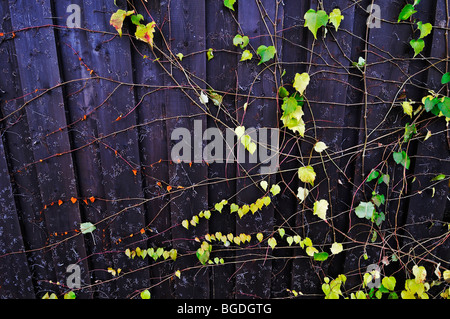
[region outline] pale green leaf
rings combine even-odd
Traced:
[[[301,73],[303,74],[296,73],[294,80],[293,87],[301,94],[303,94],[310,81],[310,75],[309,77],[308,73]]]
[[[310,9],[305,13],[304,18],[305,22],[304,26],[309,28],[308,29],[313,33],[315,39],[317,39],[317,31],[320,27],[325,26],[327,25],[329,17],[325,11],[321,10],[316,11],[312,9]]]
[[[411,47],[413,48],[415,53],[414,56],[415,57],[424,49],[425,45],[425,43],[423,39],[412,39],[410,42]]]
[[[90,222],[86,222],[81,224],[80,225],[80,229],[81,233],[85,234],[90,233],[92,233],[96,228],[97,227]]]
[[[313,186],[314,186],[314,182],[316,175],[315,171],[314,171],[313,167],[309,166],[303,166],[305,167],[300,167],[298,170],[298,175],[301,181],[305,183],[309,183]]]
[[[322,200],[317,201],[314,203],[313,210],[313,214],[319,217],[320,219],[325,220],[326,220],[326,214],[329,204],[326,200],[322,199]]]
[[[330,13],[329,18],[330,22],[334,25],[336,31],[338,31],[339,25],[340,27],[341,22],[344,18],[344,17],[341,13],[340,9],[336,8]]]
[[[253,55],[249,50],[245,50],[242,54],[240,61],[243,62],[241,61],[251,60],[253,56]]]
[[[330,249],[331,253],[335,255],[338,254],[343,251],[343,245],[340,243],[334,242],[331,247]]]

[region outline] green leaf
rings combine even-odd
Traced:
[[[398,18],[398,22],[403,21],[401,20],[406,20],[413,14],[417,12],[414,6],[410,4],[407,4],[402,10],[400,13]]]
[[[74,292],[72,291],[70,291],[64,295],[64,299],[76,299],[76,296]]]
[[[432,179],[430,180],[433,181],[438,181],[442,180],[446,178],[446,175],[442,174],[440,174],[438,175]]]
[[[358,62],[353,62],[352,65],[357,67],[361,69],[362,68],[366,65],[366,62],[364,58],[363,57],[359,57],[358,60]]]
[[[372,180],[377,178],[379,176],[379,172],[375,170],[371,172],[367,179],[367,182],[373,181]]]
[[[145,289],[147,290],[145,290],[140,293],[141,299],[149,299],[151,298],[151,294],[150,294],[149,290]]]
[[[243,62],[241,61],[251,60],[253,56],[253,55],[249,50],[245,50],[242,54],[240,61]]]
[[[314,186],[314,182],[316,175],[315,171],[314,171],[313,167],[309,166],[304,166],[306,167],[300,167],[298,170],[298,175],[300,180],[305,183],[309,183],[313,186]]]
[[[249,41],[249,40],[248,36],[242,36],[239,34],[237,34],[233,39],[233,45],[237,46],[239,45],[241,49],[243,49],[248,45]]]
[[[374,195],[371,199],[374,204],[378,207],[381,205],[383,205],[385,202],[385,196],[382,194],[378,194]]]
[[[423,39],[412,39],[410,42],[411,47],[413,48],[415,53],[414,56],[415,57],[424,49],[425,45],[425,43]]]
[[[340,9],[336,8],[330,13],[329,17],[329,21],[335,26],[335,30],[338,31],[338,29],[342,20],[344,19],[344,17],[341,13]]]
[[[389,186],[390,178],[389,174],[384,174],[378,179],[377,183],[380,184],[384,182],[387,186]]]
[[[81,224],[80,225],[80,229],[81,233],[85,234],[90,233],[92,233],[96,228],[97,227],[90,222],[86,222]]]
[[[278,94],[280,98],[284,98],[289,96],[289,92],[283,87],[280,87],[278,93]]]
[[[232,213],[238,211],[239,207],[237,204],[233,203],[230,205],[230,213]]]
[[[274,46],[270,46],[268,47],[264,45],[258,46],[257,53],[261,58],[260,62],[257,64],[259,65],[268,61],[274,58],[276,51],[275,47]]]
[[[439,99],[437,98],[435,98],[431,95],[423,97],[422,102],[424,105],[425,110],[428,112],[430,112],[434,107],[436,105],[439,103]]]
[[[412,138],[413,134],[417,133],[416,127],[415,124],[409,125],[409,123],[408,122],[405,126],[404,141],[405,143],[409,141]]]
[[[234,7],[233,6],[236,1],[237,0],[224,0],[224,6],[234,11]]]
[[[409,169],[410,164],[410,160],[408,156],[405,151],[401,151],[403,152],[394,152],[393,155],[394,160],[397,164],[401,164],[403,166],[407,169]]]
[[[444,84],[442,85],[446,84],[450,82],[450,72],[445,73],[442,77],[441,82],[441,84]]]
[[[370,220],[375,212],[375,207],[373,203],[371,202],[361,202],[355,209],[355,211],[356,215],[360,218],[365,218]]]
[[[207,58],[209,62],[213,57],[214,57],[213,50],[212,48],[209,48],[207,52]]]
[[[140,14],[136,14],[138,15],[132,15],[131,18],[132,23],[136,25],[140,25],[141,23],[139,22],[145,18]]]
[[[305,22],[304,26],[309,28],[308,29],[313,33],[315,39],[317,39],[317,31],[320,27],[325,26],[327,25],[329,18],[326,12],[322,10],[318,10],[317,13],[314,9],[310,9],[305,13],[304,18]]]
[[[283,99],[283,103],[281,107],[284,112],[283,113],[284,116],[288,116],[295,112],[297,110],[298,104],[296,99],[294,98],[296,97],[286,97]]]
[[[443,101],[437,104],[439,109],[445,117],[450,118],[450,98],[448,97],[444,97]]]
[[[285,234],[285,232],[284,228],[279,228],[278,231],[281,238],[283,238]]]
[[[296,74],[294,79],[293,86],[302,96],[304,92],[309,84],[310,80],[310,76],[306,72],[301,74],[297,73]]]
[[[243,38],[240,34],[236,34],[234,38],[233,39],[233,45],[236,46],[237,46],[243,43]]]
[[[314,260],[317,261],[323,261],[327,260],[329,255],[328,254],[327,252],[321,252],[319,253],[314,253]]]
[[[423,24],[420,20],[417,24],[420,31],[420,36],[419,38],[421,39],[425,37],[430,34],[432,30],[432,26],[431,23],[429,23]]]

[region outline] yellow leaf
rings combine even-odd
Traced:
[[[263,234],[261,233],[257,233],[256,237],[259,242],[261,242],[263,239]]]
[[[445,281],[450,283],[450,270],[445,270],[443,273],[443,278]]]
[[[175,276],[178,276],[176,277],[181,278],[181,274],[180,270],[178,270],[175,272]]]
[[[306,248],[306,252],[308,256],[313,257],[314,255],[314,253],[318,253],[318,250],[315,248],[311,246],[309,246]]]
[[[411,104],[411,103],[405,101],[405,102],[402,103],[403,110],[405,114],[410,115],[408,116],[412,117],[413,108]]]
[[[306,73],[304,73],[300,74],[296,73],[294,80],[293,86],[302,96],[304,92],[310,81],[310,78],[308,74]]]
[[[329,21],[335,26],[335,30],[338,31],[338,29],[342,20],[344,19],[344,17],[341,13],[341,10],[337,8],[335,8],[329,15]]]
[[[260,185],[263,189],[265,192],[267,189],[268,185],[267,181],[264,181],[264,180],[260,182]]]
[[[245,127],[243,126],[239,126],[237,127],[236,127],[234,131],[238,138],[240,138],[244,135],[245,131]]]
[[[328,148],[328,146],[323,142],[317,142],[314,146],[314,150],[319,153],[323,152],[324,150]]]
[[[343,251],[343,245],[340,243],[334,242],[332,245],[330,251],[331,249],[332,254],[336,255],[337,254],[338,254]]]
[[[298,170],[298,175],[301,181],[305,183],[309,183],[313,186],[314,186],[314,182],[316,175],[315,171],[314,171],[313,167],[309,166],[304,166],[306,167],[300,167]]]
[[[148,43],[152,48],[153,46],[153,39],[156,25],[157,24],[153,21],[145,25],[138,25],[135,34],[136,38],[142,41]]]
[[[309,190],[305,188],[301,187],[299,187],[298,190],[297,196],[300,200],[300,203],[302,203],[308,195],[309,194]]]
[[[182,226],[187,229],[189,228],[189,221],[187,220],[183,220],[182,222]]]
[[[323,200],[316,201],[314,204],[313,210],[313,214],[317,216],[323,220],[326,220],[326,214],[328,207],[329,204],[328,203],[326,200],[322,199]]]
[[[427,273],[425,268],[423,266],[419,266],[415,265],[414,266],[412,270],[415,277],[415,282],[418,283],[422,283],[425,281]]]
[[[131,15],[135,13],[135,11],[126,11],[119,9],[118,11],[113,14],[112,15],[110,19],[110,25],[112,25],[117,31],[120,37],[121,35],[122,37],[122,28],[125,17]]]
[[[277,244],[277,242],[275,238],[271,237],[268,241],[268,244],[273,250]]]

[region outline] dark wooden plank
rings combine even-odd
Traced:
[[[273,38],[274,31],[272,26],[265,17],[268,28],[262,20],[266,13],[271,19],[275,19],[275,3],[271,1],[240,1],[237,7],[237,14],[243,34],[250,38],[249,50],[251,48],[255,58],[250,62],[238,64],[238,70],[240,94],[256,96],[256,99],[243,97],[238,99],[239,109],[237,121],[256,137],[254,129],[265,128],[278,128],[277,101],[264,99],[265,96],[272,97],[277,90],[278,79],[277,69],[273,66],[262,72],[263,67],[257,65],[258,58],[256,54],[257,48],[263,44],[267,46],[274,45]],[[237,264],[236,283],[236,298],[269,298],[271,291],[270,287],[271,283],[270,276],[272,265],[271,258],[264,257],[272,251],[267,250],[266,240],[261,249],[256,249],[252,252],[257,260],[248,260]],[[238,143],[237,191],[239,190],[237,197],[238,205],[251,204],[264,195],[264,191],[258,186],[258,181],[264,178],[271,186],[276,180],[274,175],[265,174],[261,176],[261,159],[259,155],[263,148],[259,143],[254,155],[258,157],[255,164],[247,157],[249,153],[243,149],[242,143]],[[261,231],[265,237],[272,235],[274,210],[272,206],[267,206],[253,215],[249,214],[240,219],[237,216],[236,229],[236,234],[242,233],[255,235]],[[248,106],[244,118],[242,106],[248,101]],[[240,158],[239,149],[244,150],[246,159]],[[238,251],[237,257],[245,255],[246,251]]]
[[[301,138],[283,126],[280,120],[280,172],[276,179],[287,187],[282,192],[279,199],[275,199],[277,213],[276,217],[276,225],[282,225],[286,230],[286,235],[301,235],[301,226],[303,222],[301,215],[302,206],[298,206],[297,191],[300,184],[297,172],[299,165]],[[307,33],[303,27],[303,15],[309,8],[309,2],[298,3],[286,0],[283,7],[284,14],[282,22],[282,63],[282,69],[286,71],[285,75],[281,78],[281,84],[293,94],[292,81],[297,73],[306,72],[307,65],[302,61],[307,61]],[[300,248],[294,248],[284,252],[283,256],[293,256],[292,262],[285,265],[285,261],[273,261],[273,272],[279,275],[272,280],[272,295],[275,297],[288,296],[287,289],[303,292],[305,280],[302,275],[309,266],[309,262],[302,258],[304,251]],[[280,106],[283,101],[279,99]]]
[[[66,125],[66,121],[63,98],[60,89],[55,89],[30,103],[26,107],[27,117],[32,145],[33,157],[29,162],[37,162],[36,166],[43,205],[55,204],[43,212],[49,237],[49,243],[54,245],[51,249],[54,262],[54,268],[59,282],[66,282],[66,268],[71,264],[77,263],[86,256],[82,237],[78,236],[67,240],[63,240],[55,234],[72,233],[80,224],[80,213],[77,205],[70,204],[69,199],[73,196],[77,196],[75,176],[73,170],[73,163],[70,155],[59,155],[70,149],[70,145],[67,134],[63,132],[47,135]],[[32,29],[18,33],[14,39],[22,88],[24,93],[30,93],[40,89],[48,89],[60,83],[57,56],[52,28],[42,28]],[[29,27],[46,25],[52,14],[49,1],[40,1],[32,5],[26,4],[20,0],[10,4],[11,21],[13,29],[17,30]],[[82,276],[81,280],[83,285],[90,284],[86,261],[80,263]],[[89,297],[89,292],[78,291],[79,297]],[[55,286],[53,290],[63,292],[62,286]],[[27,96],[24,100],[28,102],[32,96]],[[60,201],[64,202],[60,205],[56,204]]]
[[[400,128],[402,124],[397,120],[403,116],[402,108],[394,108],[392,103],[397,96],[401,85],[407,78],[411,48],[408,42],[411,35],[411,27],[405,24],[389,23],[381,21],[381,28],[373,28],[363,32],[361,38],[365,40],[363,49],[361,53],[366,62],[365,77],[362,88],[364,93],[360,102],[362,103],[358,153],[355,166],[354,193],[352,199],[352,210],[349,214],[351,222],[351,228],[348,234],[355,241],[355,245],[371,240],[370,221],[360,219],[355,215],[354,210],[362,201],[366,202],[370,201],[375,182],[364,184],[364,180],[373,169],[378,169],[390,175],[391,181],[389,188],[383,185],[377,186],[377,191],[386,196],[386,204],[378,209],[386,213],[386,219],[381,226],[382,229],[391,229],[400,225],[406,208],[404,201],[398,201],[398,194],[401,190],[403,184],[398,182],[403,176],[403,167],[394,163],[392,159],[392,151],[398,151],[388,145],[394,145],[398,138],[397,134],[391,134],[394,130]],[[346,272],[355,270],[355,265],[359,266],[359,275],[349,277],[346,287],[352,287],[361,283],[362,274],[366,271],[367,265],[376,264],[382,267],[379,249],[368,245],[360,245],[356,248],[352,243],[346,252],[344,268]],[[396,22],[404,4],[385,1],[379,4],[384,8],[383,19]],[[398,249],[395,240],[391,244]],[[384,145],[385,153],[379,150]],[[393,56],[398,59],[392,60],[388,59]]]
[[[103,192],[97,188],[99,195],[104,194],[106,202],[106,209],[99,218],[108,218],[104,224],[100,225],[99,230],[109,232],[111,244],[110,248],[118,252],[111,255],[112,261],[111,267],[115,269],[121,268],[125,275],[117,278],[115,289],[108,298],[124,298],[129,297],[138,290],[150,286],[149,275],[147,270],[125,273],[145,266],[148,263],[140,258],[130,259],[123,254],[126,248],[134,249],[138,247],[147,249],[145,242],[134,243],[139,240],[140,231],[145,225],[145,219],[144,208],[140,204],[144,199],[142,188],[141,175],[136,173],[140,170],[140,156],[137,130],[134,128],[136,124],[136,113],[131,111],[135,104],[134,92],[129,85],[133,83],[130,44],[128,36],[119,37],[114,29],[109,23],[112,13],[120,9],[109,1],[97,1],[93,3],[85,1],[82,9],[84,28],[101,32],[86,32],[86,41],[82,43],[83,62],[98,75],[117,82],[101,80],[93,84],[92,90],[86,90],[87,99],[80,108],[86,112],[93,106],[98,108],[90,116],[94,123],[88,125],[96,125],[94,138],[100,138],[98,145],[99,155],[101,166],[101,183],[103,187]],[[126,3],[118,1],[116,5],[126,9]],[[78,166],[78,170],[82,170],[83,161]],[[118,82],[126,84],[118,87]],[[125,24],[124,34],[128,33]],[[104,31],[109,33],[100,33]]]
[[[0,219],[0,270],[2,274],[0,278],[0,298],[35,298],[31,273],[25,252],[25,248],[22,236],[20,224],[9,177],[9,173],[2,140],[0,137],[0,210],[1,214]]]
[[[200,135],[206,127],[206,115],[194,116],[203,113],[202,105],[199,101],[200,89],[205,87],[203,83],[179,70],[179,66],[175,66],[165,63],[170,74],[166,78],[166,85],[187,86],[187,89],[174,88],[166,91],[166,125],[169,156],[171,156],[173,146],[178,143],[179,137],[170,138],[175,128],[184,128],[190,131],[191,162],[172,162],[169,166],[169,183],[173,190],[170,196],[171,222],[173,226],[178,225],[172,229],[173,244],[179,255],[186,255],[176,261],[174,267],[181,271],[181,280],[174,280],[174,293],[177,298],[207,298],[209,294],[209,272],[207,268],[192,267],[201,266],[194,252],[199,248],[199,244],[191,240],[185,240],[204,236],[208,231],[207,221],[203,220],[198,226],[185,229],[179,224],[186,219],[191,220],[192,216],[208,208],[208,191],[207,186],[198,185],[208,178],[207,166],[200,158],[194,159],[194,150],[203,149],[204,143],[200,138],[194,136],[194,129],[196,125]],[[203,80],[206,75],[205,28],[205,2],[200,0],[192,1],[183,0],[169,3],[163,9],[167,18],[163,30],[170,52],[164,48],[165,52],[170,55],[171,59],[175,58],[174,54],[181,53],[186,56],[181,63],[182,68]],[[181,190],[177,190],[178,186],[185,187]]]
[[[171,241],[172,236],[170,231],[171,223],[169,196],[163,196],[166,192],[165,186],[169,185],[169,177],[168,160],[169,156],[165,122],[166,94],[163,89],[155,89],[164,85],[164,70],[153,60],[160,56],[157,50],[152,50],[147,44],[140,41],[134,41],[135,50],[133,50],[133,69],[134,83],[139,84],[156,86],[153,88],[136,86],[135,103],[139,105],[137,109],[139,124],[139,135],[141,158],[141,173],[143,177],[144,197],[150,200],[146,206],[146,225],[147,233],[152,239],[148,241],[150,246],[159,247],[169,250],[173,248]],[[163,264],[150,268],[152,281],[152,298],[172,298],[172,286],[170,281],[161,281],[167,276],[171,276],[174,272],[171,261]],[[162,14],[161,2],[157,1],[145,3],[145,8],[142,1],[134,1],[136,11],[144,16],[144,23],[148,23],[154,19],[159,29],[165,18]],[[163,47],[163,40],[158,30],[154,36],[155,47]]]
[[[5,130],[2,134],[10,167],[10,178],[13,184],[15,201],[17,212],[20,216],[22,231],[25,247],[31,251],[27,253],[30,269],[33,275],[34,292],[48,291],[53,288],[53,285],[44,280],[36,280],[43,277],[56,283],[57,280],[52,265],[53,261],[51,253],[42,249],[47,243],[47,233],[43,217],[40,213],[42,206],[35,166],[30,166],[27,170],[22,169],[33,157],[25,112],[23,110],[17,114],[4,121],[0,124]],[[0,105],[3,117],[18,109],[23,104],[21,84],[20,76],[17,70],[17,64],[14,41],[4,38],[0,45],[0,57],[3,73],[9,75],[0,77],[1,99]],[[0,7],[0,16],[2,17],[1,32],[11,34],[12,29],[8,2],[1,2]]]
[[[78,194],[83,220],[96,223],[103,219],[106,209],[106,202],[98,200],[93,203],[89,200],[87,205],[84,201],[92,196],[96,198],[106,198],[102,181],[102,168],[99,147],[98,143],[91,143],[97,135],[97,130],[95,108],[101,104],[95,93],[98,89],[98,81],[78,79],[90,79],[90,71],[87,63],[91,63],[90,56],[97,51],[87,45],[88,39],[87,32],[81,30],[65,28],[67,18],[71,12],[67,12],[68,6],[72,4],[79,5],[82,13],[92,9],[88,6],[84,6],[82,1],[58,1],[54,3],[55,23],[63,27],[55,31],[60,59],[61,74],[63,81],[69,83],[62,88],[68,112],[68,126],[67,130],[70,135],[73,149],[77,150],[72,154],[75,164],[78,188]],[[96,270],[91,272],[91,282],[104,281],[110,278],[110,274],[102,270],[112,266],[111,254],[104,253],[111,249],[111,245],[108,231],[105,223],[96,225],[99,231],[93,233],[95,237],[89,236],[85,238],[86,248],[89,255],[90,267]],[[96,293],[94,297],[101,297],[110,296],[115,288],[115,282],[109,282],[95,288]],[[84,18],[80,27],[86,27]],[[97,65],[89,65],[93,68]]]
[[[416,147],[412,148],[415,153],[410,157],[415,158],[412,167],[416,180],[411,186],[411,192],[412,196],[408,204],[408,214],[406,218],[406,233],[414,237],[404,239],[404,245],[410,244],[414,255],[423,255],[424,259],[440,262],[443,267],[448,267],[448,262],[441,263],[448,260],[449,252],[445,248],[449,247],[448,239],[443,243],[437,240],[423,246],[418,243],[431,238],[444,238],[448,230],[444,222],[448,222],[449,200],[448,201],[449,191],[448,181],[444,179],[441,183],[432,182],[431,179],[440,174],[448,174],[450,170],[450,151],[448,146],[447,135],[444,131],[449,129],[442,117],[426,122],[426,127],[418,127],[419,134],[426,135],[428,130],[433,133],[442,132],[431,136],[426,142],[422,138],[418,139]],[[449,48],[443,45],[446,41],[445,30],[439,28],[448,23],[449,18],[444,11],[436,8],[446,8],[446,1],[439,1],[435,4],[422,5],[418,18],[422,21],[432,23],[435,27],[432,34],[425,39],[426,45],[425,55],[443,60],[434,68],[430,68],[427,73],[423,73],[415,82],[419,85],[425,85],[428,89],[448,96],[448,91],[440,83],[442,74],[446,72],[448,65],[445,61]],[[408,99],[411,94],[413,100],[419,100],[429,93],[424,90],[408,90]],[[416,68],[410,69],[409,73],[413,74],[420,70],[424,69],[431,64],[431,60],[419,64]],[[428,265],[427,271],[434,271],[434,265]],[[439,253],[430,254],[437,246]]]
[[[207,120],[208,128],[219,128],[226,139],[226,128],[234,128],[233,117],[236,108],[234,95],[236,83],[236,55],[227,51],[235,49],[232,39],[238,33],[237,26],[229,9],[225,7],[221,1],[206,1],[206,48],[213,48],[215,57],[206,64],[206,81],[213,91],[223,92],[223,102],[219,108],[212,103],[209,104],[210,114]],[[236,184],[231,178],[235,176],[236,163],[226,163],[227,154],[225,149],[223,163],[209,163],[208,170],[208,177],[211,182],[208,187],[209,207],[212,207],[226,198],[230,204],[235,202]],[[236,269],[234,263],[230,263],[212,270],[211,298],[233,298],[235,279],[233,275]],[[209,222],[209,232],[213,234],[218,231],[224,234],[230,233],[235,234],[235,216],[229,213],[229,207],[225,207],[222,214],[215,214]],[[218,257],[228,261],[233,261],[234,251],[222,251]],[[219,250],[222,245],[218,245]]]

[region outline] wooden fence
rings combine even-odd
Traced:
[[[378,264],[383,274],[396,276],[398,295],[403,288],[400,281],[411,277],[414,264],[425,265],[430,281],[439,262],[441,270],[450,269],[449,132],[445,119],[417,109],[429,90],[448,97],[449,86],[440,84],[442,75],[449,70],[449,0],[422,1],[411,18],[397,23],[401,10],[408,1],[368,0],[357,1],[237,0],[232,11],[220,0],[97,0],[13,0],[0,2],[0,294],[1,298],[40,298],[53,293],[60,298],[70,290],[79,298],[140,298],[141,291],[148,290],[153,298],[283,298],[324,296],[321,286],[325,278],[346,274],[345,297],[360,288],[367,265]],[[199,122],[204,128],[280,128],[277,174],[260,174],[261,163],[209,163],[205,160],[176,163],[170,154],[177,141],[170,138],[175,128],[187,128],[191,133]],[[303,107],[306,130],[304,138],[282,126],[279,87],[284,86],[292,95],[294,75],[305,72],[311,75]],[[130,16],[125,19],[121,38],[110,24],[111,15],[120,8],[142,14],[145,24],[155,20],[154,48],[135,38]],[[337,31],[332,24],[318,30],[317,41],[305,25],[304,14],[310,9],[322,8],[328,13],[338,7],[344,17]],[[386,214],[381,226],[355,216],[355,207],[372,199],[373,193],[385,196],[377,211]],[[425,48],[416,58],[409,42],[418,36],[416,21],[432,23],[432,33],[424,38]],[[267,195],[272,203],[241,217],[230,211],[231,204],[248,205]],[[308,255],[295,238],[310,238],[318,252],[329,252],[324,262]],[[313,186],[299,181],[297,170],[303,165],[312,165],[317,175]],[[214,234],[209,261],[203,264],[196,254],[209,233]],[[256,49],[261,45],[276,47],[275,58],[260,65]],[[372,4],[380,6],[380,27],[369,28],[367,7]],[[313,214],[313,203],[321,199],[329,202],[326,221]],[[409,169],[395,163],[392,153],[405,150],[411,162]],[[69,283],[68,265],[79,266],[81,287]],[[181,223],[208,209],[212,217],[200,216],[198,224],[187,229]],[[244,49],[232,44],[236,34],[249,36],[249,45]],[[389,179],[385,184],[366,180],[374,169]],[[409,141],[404,141],[406,123],[414,123],[417,130]],[[416,114],[406,115],[401,106],[403,101],[411,101]],[[308,197],[302,202],[296,197],[299,186],[310,189]],[[333,242],[342,243],[344,250],[338,254],[329,253]],[[312,150],[318,140],[329,146],[322,154]],[[226,245],[218,240],[218,233],[233,235]],[[239,61],[246,48],[254,55],[250,61]],[[194,140],[192,148],[206,146],[207,140]],[[277,183],[282,191],[274,196],[268,190]],[[95,231],[80,231],[87,222],[96,226]],[[209,104],[200,103],[200,92],[209,95]],[[224,199],[228,201],[220,214],[215,206]],[[221,103],[213,103],[213,90],[222,97]],[[72,27],[72,23],[80,13],[80,25]],[[268,242],[273,237],[277,244],[272,250]],[[269,183],[266,191],[260,185],[261,179]],[[432,295],[438,296],[444,286],[439,287]],[[355,66],[361,56],[366,63]],[[236,138],[234,148],[242,147]]]

